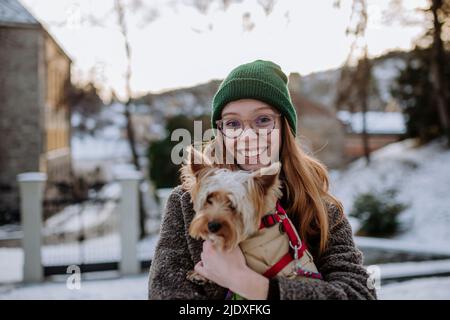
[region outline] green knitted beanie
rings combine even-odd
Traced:
[[[296,135],[297,119],[296,111],[292,103],[288,88],[288,79],[279,66],[271,61],[257,60],[250,63],[241,65],[232,70],[225,80],[221,83],[217,92],[213,97],[211,123],[213,128],[217,128],[216,121],[220,119],[223,107],[229,102],[242,99],[254,99],[262,101],[277,109],[287,120],[294,135]]]

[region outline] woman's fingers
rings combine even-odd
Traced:
[[[204,251],[208,252],[212,250],[213,248],[212,244],[210,240],[205,240],[203,243],[203,252],[206,252]]]
[[[196,272],[203,276],[207,276],[205,274],[203,262],[201,261],[200,261],[195,265],[194,269]]]
[[[205,261],[205,255],[204,251],[200,254],[201,258],[201,261]]]

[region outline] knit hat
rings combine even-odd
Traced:
[[[262,101],[277,109],[287,120],[294,135],[296,135],[297,115],[288,90],[288,79],[279,66],[271,61],[257,60],[250,63],[243,64],[233,69],[224,81],[220,85],[218,90],[213,98],[211,122],[213,128],[217,128],[216,121],[220,119],[223,107],[229,102],[242,99],[254,99]]]

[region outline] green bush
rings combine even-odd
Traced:
[[[396,201],[397,190],[393,189],[389,189],[380,193],[373,192],[361,193],[356,197],[350,216],[357,218],[361,221],[361,226],[357,233],[358,235],[367,236],[373,236],[377,237],[390,236],[396,233],[399,227],[398,215],[409,206]]]
[[[167,137],[161,140],[157,141],[151,143],[148,150],[149,168],[149,172],[150,178],[153,182],[156,188],[171,188],[176,186],[180,183],[179,174],[180,165],[174,164],[171,160],[171,154],[173,147],[179,143],[179,141],[171,141],[171,132],[179,128],[187,129],[191,134],[193,140],[194,128],[194,120],[198,121],[202,121],[202,130],[204,131],[210,128],[210,115],[205,115],[194,118],[183,115],[178,115],[168,119],[166,125]]]

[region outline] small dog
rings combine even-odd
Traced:
[[[259,274],[264,274],[290,251],[290,242],[288,236],[283,228],[261,228],[262,218],[268,214],[277,213],[277,201],[282,196],[279,175],[282,163],[278,162],[254,171],[233,171],[223,168],[214,167],[209,159],[205,158],[202,153],[190,147],[189,154],[190,163],[183,166],[182,173],[183,180],[189,179],[191,188],[190,192],[195,214],[189,229],[190,236],[197,239],[210,240],[217,249],[224,250],[232,250],[239,245],[246,259],[247,265]],[[292,261],[276,274],[292,278],[300,275],[295,271],[300,268],[303,273],[317,273],[317,269],[309,252],[305,250],[303,255]],[[207,280],[192,269],[187,276],[189,280],[203,285]],[[295,231],[296,236],[300,239]]]

